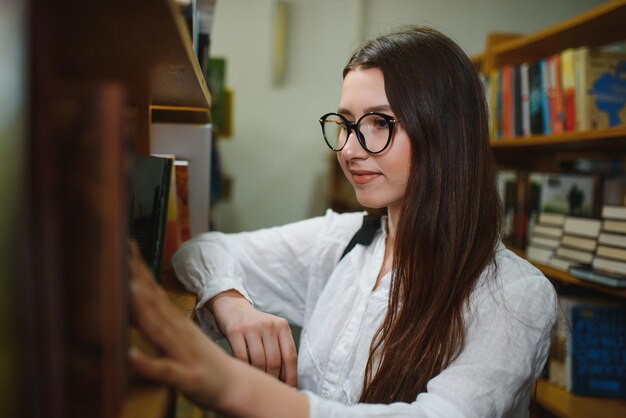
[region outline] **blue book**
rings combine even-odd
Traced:
[[[543,108],[544,104],[543,99],[543,93],[541,67],[541,63],[538,61],[529,65],[528,73],[529,83],[529,102],[530,124],[530,133],[535,135],[544,133]]]
[[[538,62],[540,63],[541,73],[542,112],[543,126],[543,134],[551,134],[550,100],[549,99],[549,87],[550,81],[548,65],[546,59],[542,59]]]
[[[588,266],[575,266],[570,269],[569,274],[579,279],[617,288],[626,288],[626,277],[621,275],[595,270]]]
[[[622,307],[588,307],[574,306],[572,310],[572,335],[571,348],[572,352],[571,389],[572,393],[580,395],[593,396],[626,397],[626,332],[626,310]]]

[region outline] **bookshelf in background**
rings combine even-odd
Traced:
[[[128,193],[130,154],[150,155],[152,106],[191,115],[190,120],[209,114],[210,98],[204,77],[183,18],[173,0],[142,0],[130,2],[118,0],[62,1],[34,0],[29,3],[27,21],[28,54],[29,127],[27,131],[25,163],[28,174],[24,180],[23,227],[23,244],[20,248],[22,289],[21,305],[16,313],[23,328],[25,352],[24,388],[20,416],[61,418],[84,417],[162,417],[171,405],[172,394],[164,387],[130,380],[126,357],[129,341],[127,278]],[[184,292],[169,275],[164,275],[163,283],[172,300],[189,316],[196,298]]]
[[[518,229],[511,232],[506,244],[521,256],[526,256],[526,245],[530,242],[556,245],[552,250],[555,255],[559,248],[565,248],[562,237],[573,235],[564,231],[550,241],[528,234],[528,221],[532,219],[533,173],[592,175],[596,178],[592,212],[584,216],[595,219],[596,227],[601,221],[601,209],[609,197],[606,182],[625,176],[626,151],[626,101],[618,98],[617,102],[623,104],[614,108],[596,109],[595,116],[586,116],[586,122],[576,122],[576,99],[572,100],[571,59],[573,54],[592,56],[597,47],[626,41],[626,1],[614,0],[603,4],[580,15],[531,34],[495,34],[487,39],[484,53],[476,56],[473,62],[483,73],[484,85],[494,94],[495,85],[505,78],[510,80],[506,97],[519,98],[503,107],[501,102],[506,95],[491,94],[488,99],[491,113],[492,149],[500,172],[514,173],[514,190],[506,194],[514,200],[506,205],[512,211],[507,216]],[[549,415],[561,417],[580,417],[585,416],[620,417],[626,413],[626,400],[587,396],[576,396],[546,380],[539,380],[533,404]],[[559,291],[577,289],[584,298],[593,296],[612,300],[623,306],[626,299],[626,289],[608,286],[575,277],[561,266],[557,267],[534,260],[535,265],[553,282]],[[549,110],[532,118],[530,73],[543,71],[541,82],[556,81],[559,74],[562,82],[555,88],[536,91],[539,101],[532,104]],[[605,58],[603,72],[614,78],[622,66],[613,66]],[[586,85],[597,93],[603,88],[590,81]],[[591,245],[568,238],[566,244]],[[597,243],[589,254],[596,258]],[[587,99],[587,105],[595,104],[595,95],[592,100]],[[599,235],[595,234],[588,239],[599,240]],[[597,123],[598,111],[603,120]],[[506,109],[506,122],[501,113]],[[553,100],[562,100],[561,107]],[[556,112],[549,113],[550,104]],[[561,254],[574,254],[562,250]],[[589,75],[590,71],[578,71]]]

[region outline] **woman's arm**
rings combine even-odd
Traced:
[[[308,417],[308,400],[305,395],[269,376],[231,357],[203,334],[201,330],[185,317],[172,305],[164,291],[158,286],[141,257],[136,246],[132,245],[130,264],[131,268],[131,305],[133,317],[140,330],[162,353],[161,357],[153,358],[132,347],[130,351],[130,359],[135,371],[144,377],[165,383],[178,389],[193,402],[204,408],[216,410],[229,416],[242,417]]]

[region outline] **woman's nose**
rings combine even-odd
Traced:
[[[353,129],[350,133],[344,146],[342,150],[340,151],[345,159],[350,160],[348,159],[361,158],[365,158],[369,155],[362,146],[357,137],[357,132]]]

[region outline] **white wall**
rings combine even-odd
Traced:
[[[414,23],[430,25],[451,36],[470,54],[481,52],[488,32],[532,32],[577,14],[604,2],[596,0],[408,0],[288,0],[289,11],[286,79],[282,85],[274,86],[271,81],[272,23],[275,0],[218,0],[212,32],[211,55],[227,57],[227,84],[234,89],[234,137],[219,143],[223,170],[234,177],[232,200],[218,204],[216,212],[217,229],[230,232],[283,224],[324,212],[328,178],[327,174],[332,156],[323,141],[317,120],[322,114],[337,108],[341,81],[341,71],[350,54],[363,36],[369,37],[401,25]]]

